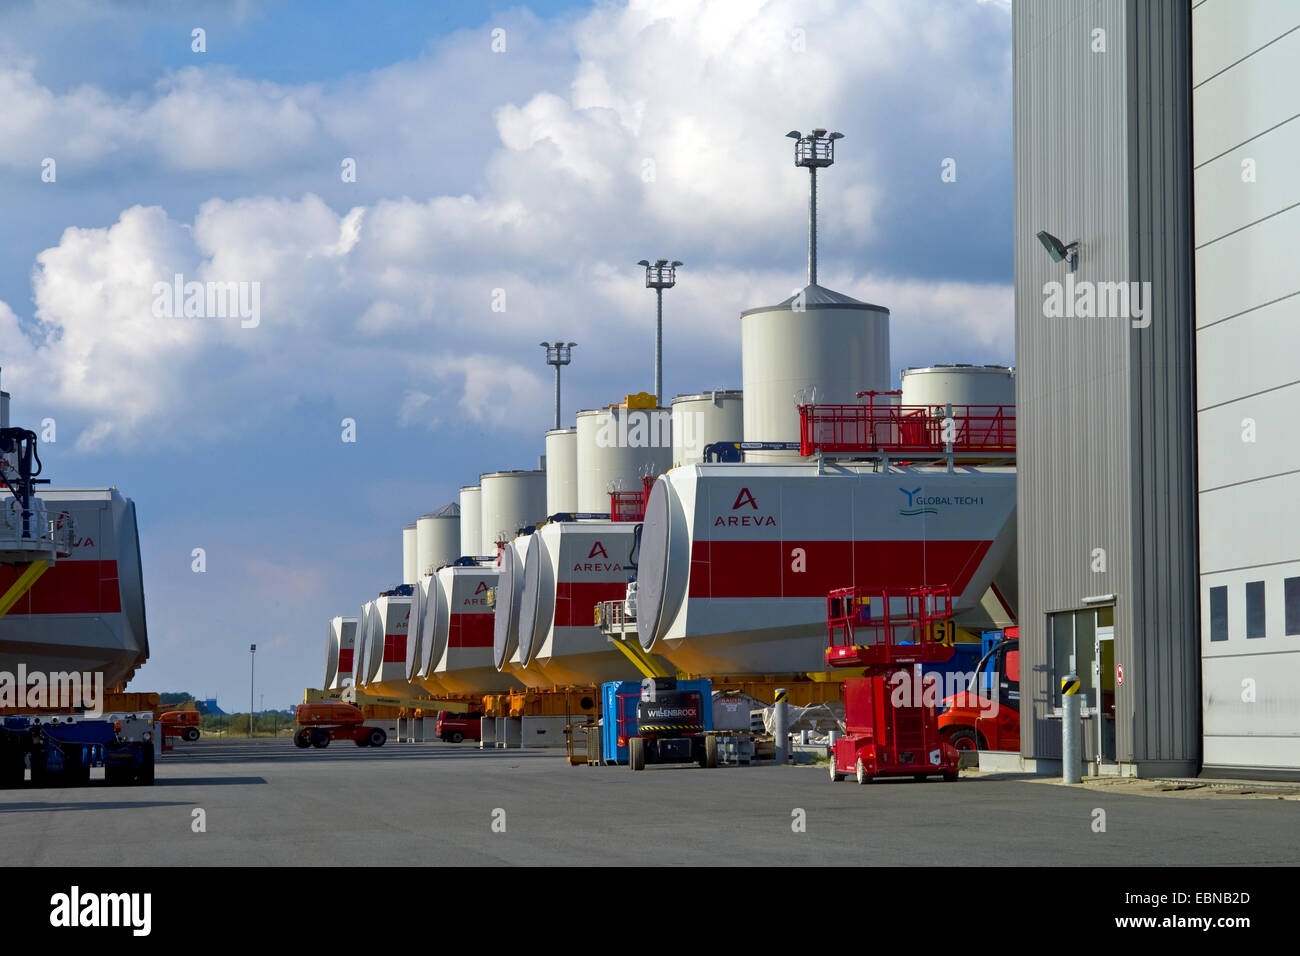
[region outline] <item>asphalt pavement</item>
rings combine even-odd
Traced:
[[[1244,799],[1225,792],[1201,799],[1165,799],[1116,787],[1066,787],[1017,776],[967,775],[958,781],[830,782],[824,766],[654,767],[635,774],[625,767],[570,767],[556,751],[479,751],[474,744],[389,744],[380,750],[337,744],[325,750],[297,750],[288,739],[181,743],[159,763],[154,787],[109,787],[96,778],[88,788],[0,791],[0,841],[7,865],[441,865],[781,865],[785,864],[912,865],[1300,865],[1300,801],[1279,799]]]

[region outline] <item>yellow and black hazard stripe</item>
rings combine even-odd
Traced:
[[[1066,677],[1061,680],[1061,691],[1063,695],[1073,695],[1078,693],[1080,686],[1080,679],[1077,677]]]
[[[685,724],[657,725],[639,724],[637,730],[638,734],[649,733],[665,733],[669,732],[680,733],[702,732],[704,728],[702,724]]]
[[[788,697],[788,692],[784,689],[779,689],[776,693],[774,703],[781,703],[786,701]]]

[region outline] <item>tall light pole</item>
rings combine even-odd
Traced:
[[[250,703],[249,726],[249,736],[252,740],[254,727],[253,720],[254,690],[254,667],[256,644],[250,644]]]
[[[809,228],[809,244],[808,263],[809,285],[817,284],[817,240],[816,235],[817,169],[831,166],[834,161],[834,141],[844,136],[838,132],[827,133],[826,129],[815,129],[806,135],[796,130],[788,132],[786,136],[795,140],[795,165],[809,168],[810,176]]]
[[[657,403],[662,406],[664,399],[662,388],[662,295],[664,289],[671,288],[675,285],[675,268],[684,264],[675,260],[670,263],[667,259],[658,259],[653,264],[643,259],[636,263],[646,268],[646,287],[656,290],[657,304],[657,315],[654,366],[654,386]]]
[[[570,364],[571,360],[571,349],[578,343],[570,342],[566,343],[558,339],[553,343],[541,342],[540,346],[546,349],[546,363],[555,367],[554,406],[554,429],[558,430],[561,426],[561,396],[560,371],[562,366]]]

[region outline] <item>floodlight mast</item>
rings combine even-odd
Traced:
[[[538,344],[546,350],[546,363],[555,367],[554,400],[554,429],[558,430],[561,426],[561,387],[560,383],[561,367],[571,363],[571,348],[578,344],[571,342],[566,343],[561,339],[557,339],[554,343],[542,342]]]
[[[656,290],[657,306],[656,335],[654,361],[654,394],[659,405],[663,404],[662,382],[662,294],[664,289],[675,286],[675,268],[684,264],[677,260],[670,261],[663,257],[652,264],[647,260],[639,260],[637,264],[646,268],[646,287]]]
[[[819,128],[812,130],[806,135],[794,129],[785,135],[795,140],[795,165],[809,168],[810,176],[809,229],[808,273],[810,286],[817,284],[817,169],[831,166],[834,161],[834,141],[843,138],[843,134]]]

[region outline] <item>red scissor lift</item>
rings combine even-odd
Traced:
[[[920,781],[937,774],[949,782],[958,779],[959,752],[939,736],[936,701],[927,701],[919,671],[922,664],[949,660],[954,648],[937,637],[951,617],[951,589],[944,586],[867,591],[857,587],[832,590],[828,596],[828,646],[824,658],[830,668],[865,668],[865,676],[845,680],[845,734],[835,742],[829,774],[833,783],[852,773],[861,785],[883,776],[912,776]],[[882,609],[878,618],[871,614],[873,601]]]

